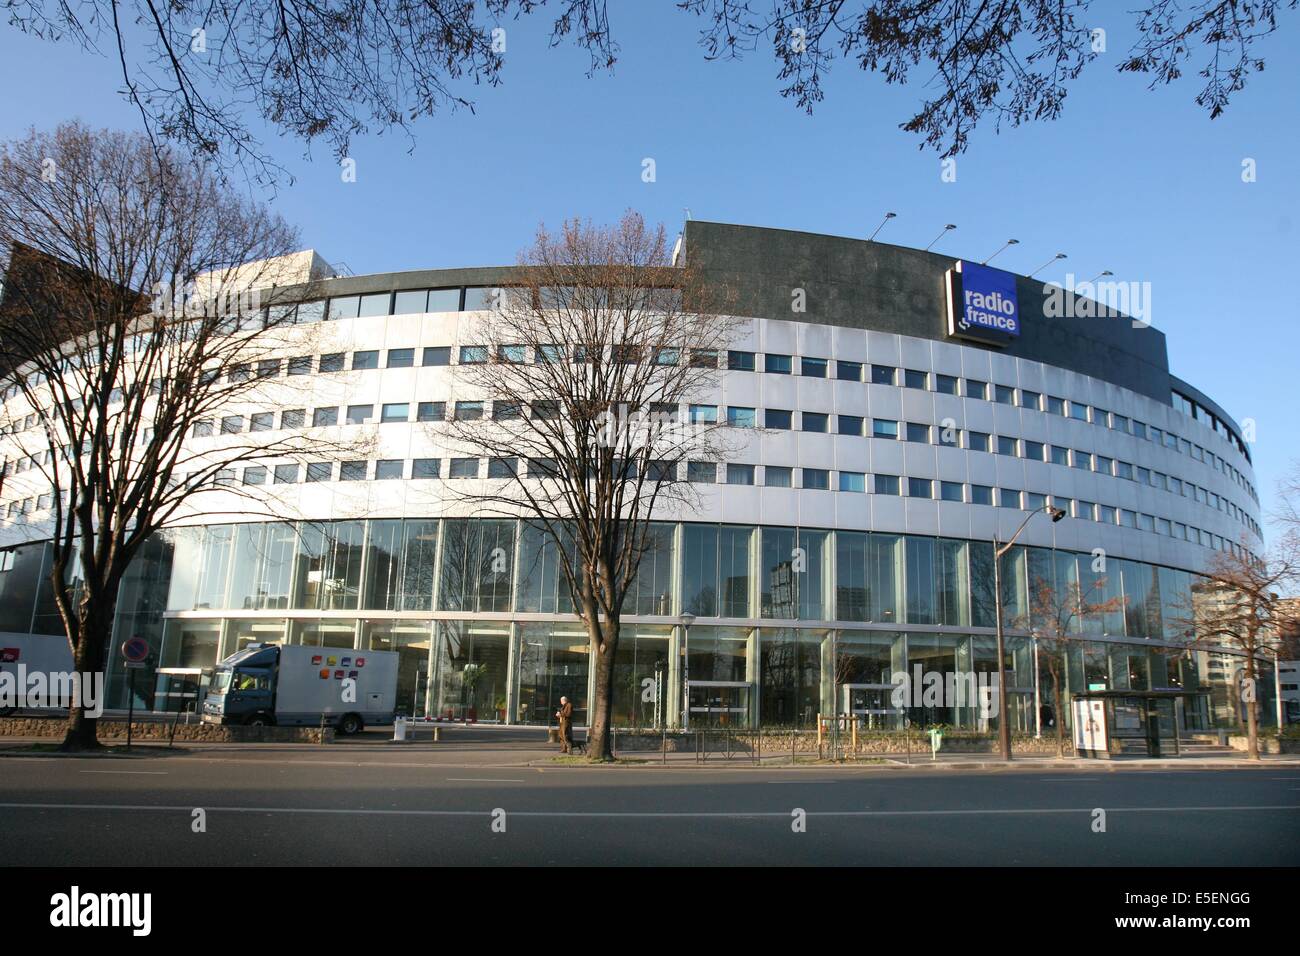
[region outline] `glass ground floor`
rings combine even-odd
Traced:
[[[980,687],[997,687],[998,660],[994,633],[694,623],[625,622],[616,654],[614,694],[616,725],[627,728],[815,727],[818,715],[852,715],[864,729],[895,730],[905,726],[943,726],[989,732],[997,730],[996,699],[984,704]],[[253,641],[399,653],[398,706],[403,713],[452,721],[529,725],[548,725],[562,695],[573,702],[578,724],[586,723],[594,678],[586,633],[580,621],[490,618],[212,617],[191,615],[165,617],[153,668],[209,668]],[[1068,720],[1070,695],[1088,690],[1180,691],[1177,719],[1180,730],[1195,731],[1238,726],[1246,715],[1239,705],[1243,662],[1235,656],[1124,641],[1076,641],[1057,660],[1024,634],[1007,637],[1003,665],[1007,672],[1009,718],[1016,733],[1053,732],[1056,719]],[[169,710],[165,684],[150,671],[136,671],[136,707]],[[1271,671],[1261,667],[1257,707],[1263,725],[1271,721]],[[116,662],[109,678],[110,706],[126,706],[127,676]]]

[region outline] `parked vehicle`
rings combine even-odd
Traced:
[[[323,721],[345,735],[357,733],[366,725],[392,724],[395,714],[398,653],[254,643],[217,665],[203,704],[202,720],[209,723],[250,725],[319,726]]]

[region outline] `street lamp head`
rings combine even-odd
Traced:
[[[1049,507],[1048,512],[1053,522],[1059,522],[1062,518],[1066,517],[1066,513],[1064,509],[1053,507]]]

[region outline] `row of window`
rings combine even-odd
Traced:
[[[953,481],[842,471],[835,472],[835,487],[839,492],[902,496],[1035,511],[1050,503],[1075,518],[1151,532],[1219,550],[1242,551],[1234,541],[1182,522],[1094,502],[1029,491]],[[372,463],[365,460],[334,462],[290,463],[245,466],[237,481],[245,486],[276,485],[338,481],[442,479],[442,460],[420,457],[409,462],[401,459],[381,459]],[[768,465],[762,467],[764,487],[795,488],[795,471],[799,471],[799,487],[808,490],[831,490],[831,470]],[[542,478],[554,472],[554,463],[544,459],[488,458],[486,475],[490,479],[506,479],[518,476],[522,466],[527,477]],[[482,459],[469,457],[448,458],[447,480],[479,479],[483,475]],[[721,475],[727,485],[756,486],[758,465],[726,462]],[[50,494],[8,503],[7,518],[21,520],[27,514],[49,510]],[[686,462],[686,481],[711,485],[719,480],[718,463]],[[669,462],[650,463],[653,481],[676,478],[676,464]],[[234,468],[218,473],[217,482],[237,483]]]

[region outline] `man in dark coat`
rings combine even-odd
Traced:
[[[566,697],[561,696],[560,701],[560,708],[556,713],[559,723],[559,734],[561,745],[561,753],[566,754],[571,753],[572,742],[572,725],[573,707]]]

